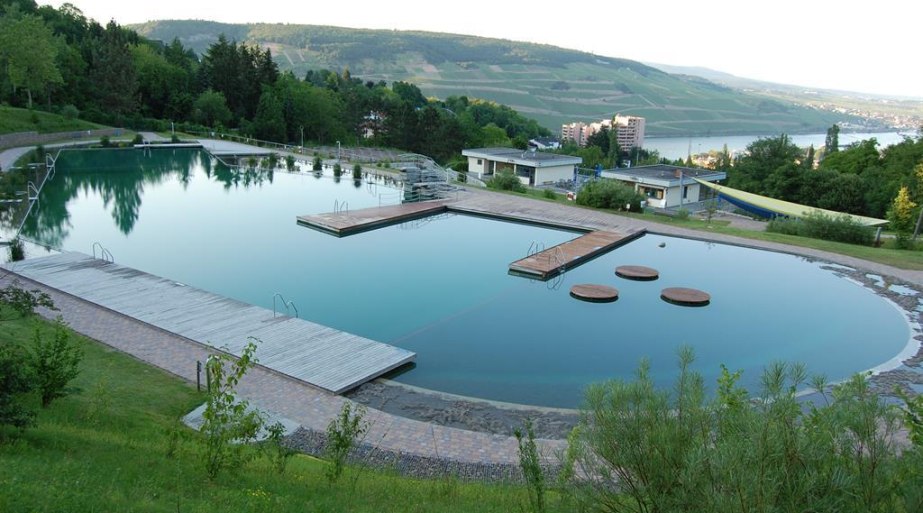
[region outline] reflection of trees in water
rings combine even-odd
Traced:
[[[273,182],[274,172],[272,168],[254,168],[246,167],[230,168],[219,163],[215,168],[214,179],[224,184],[225,189],[236,188],[240,186],[247,188],[254,186],[260,186],[267,182],[270,184]]]
[[[68,175],[61,173],[56,173],[56,177],[43,188],[40,199],[33,207],[28,217],[23,224],[22,233],[27,237],[49,246],[59,248],[68,236],[71,225],[66,207],[66,202],[76,195],[79,181]]]
[[[138,218],[145,186],[161,184],[174,178],[186,189],[197,166],[202,168],[208,176],[224,182],[227,188],[231,185],[248,187],[272,180],[272,172],[258,170],[251,173],[235,173],[202,152],[194,150],[153,150],[145,151],[133,149],[110,151],[82,151],[66,152],[65,158],[60,159],[55,179],[46,184],[41,197],[23,227],[23,232],[26,236],[53,247],[61,247],[69,234],[70,222],[66,205],[80,194],[96,194],[102,199],[104,207],[111,210],[113,220],[123,234],[130,234]],[[234,176],[227,182],[229,174]]]

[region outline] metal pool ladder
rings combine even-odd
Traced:
[[[281,300],[282,304],[285,308],[285,314],[288,315],[291,308],[294,312],[296,318],[300,318],[298,310],[296,306],[293,301],[287,301],[280,293],[276,293],[273,297],[273,317],[275,318],[277,314],[277,299]]]
[[[110,251],[102,246],[100,242],[94,242],[92,247],[93,255],[94,260],[98,258],[108,263],[114,263],[114,257]],[[100,256],[97,258],[97,247],[100,251]]]

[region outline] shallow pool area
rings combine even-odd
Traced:
[[[417,352],[416,365],[392,376],[399,382],[454,394],[543,406],[576,407],[586,384],[610,378],[631,378],[641,358],[652,360],[652,376],[661,386],[671,386],[678,346],[692,345],[698,356],[696,367],[712,385],[721,365],[744,370],[744,384],[756,386],[762,366],[774,360],[806,363],[811,371],[836,379],[887,362],[905,348],[911,335],[903,314],[891,303],[818,262],[784,254],[648,234],[545,283],[507,274],[508,265],[537,244],[549,247],[580,235],[576,232],[447,213],[338,239],[295,223],[298,215],[328,212],[347,204],[351,210],[399,202],[402,193],[386,179],[367,176],[356,184],[348,173],[337,183],[331,176],[288,172],[236,174],[200,151],[190,150],[64,152],[55,178],[46,184],[22,235],[51,246],[90,254],[97,241],[121,264],[270,309],[276,292],[296,304],[300,317]],[[708,307],[686,309],[660,300],[660,291],[667,287],[693,287],[712,295]],[[619,288],[619,299],[611,303],[586,303],[570,297],[569,288],[577,283],[601,283]],[[645,265],[659,270],[659,280],[643,282],[620,279],[613,271],[620,265]]]

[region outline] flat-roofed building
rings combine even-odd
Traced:
[[[468,172],[475,175],[480,179],[488,179],[499,173],[507,172],[516,175],[522,183],[528,185],[535,185],[552,184],[560,180],[569,180],[573,178],[575,167],[582,163],[582,157],[562,155],[531,150],[523,150],[512,148],[479,148],[462,150],[462,155],[468,158]]]
[[[599,175],[604,179],[611,179],[620,181],[631,187],[645,197],[649,206],[664,209],[674,208],[707,200],[712,197],[711,191],[701,186],[693,178],[708,182],[717,182],[726,178],[726,172],[706,169],[700,169],[661,164],[604,170]]]

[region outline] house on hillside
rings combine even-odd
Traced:
[[[661,164],[653,165],[603,170],[599,176],[604,179],[617,180],[626,184],[647,198],[648,205],[655,208],[667,209],[676,208],[708,200],[715,197],[711,190],[702,186],[692,178],[714,183],[727,178],[726,172],[706,169],[700,169]]]
[[[479,148],[462,150],[462,155],[468,158],[468,172],[483,180],[491,178],[497,173],[508,172],[517,176],[523,184],[530,185],[552,184],[560,180],[570,180],[574,177],[575,168],[582,163],[582,157],[563,155],[541,152],[534,150],[522,150],[514,148]]]

